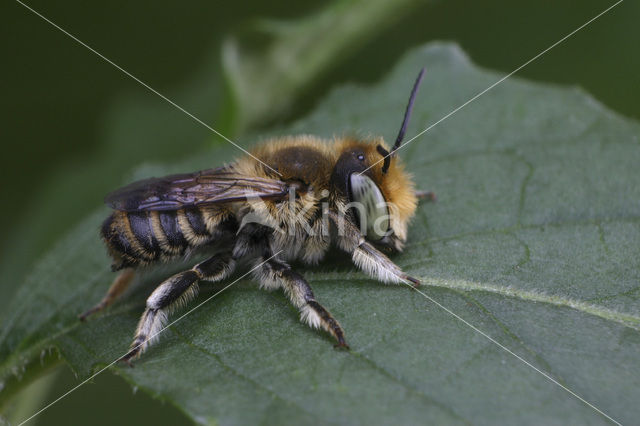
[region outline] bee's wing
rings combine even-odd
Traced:
[[[110,193],[105,199],[106,204],[114,209],[124,211],[163,210],[174,210],[184,207],[206,204],[213,204],[244,200],[248,198],[257,197],[264,199],[286,199],[288,192],[288,185],[281,180],[257,177],[238,173],[229,168],[222,167],[188,174],[179,174],[158,178],[151,178],[135,182]]]

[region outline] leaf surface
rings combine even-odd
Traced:
[[[400,152],[421,189],[436,191],[439,201],[420,205],[405,252],[393,259],[408,272],[422,279],[424,293],[618,421],[632,424],[640,414],[640,237],[640,125],[611,113],[579,89],[533,84],[512,77],[404,147]],[[544,423],[603,424],[607,419],[433,302],[404,286],[385,286],[365,277],[339,254],[332,254],[318,267],[301,269],[320,300],[343,325],[352,350],[336,351],[330,338],[301,324],[283,294],[262,291],[249,279],[241,280],[170,328],[132,369],[117,366],[112,369],[138,387],[175,404],[197,422],[229,424],[257,422],[303,424]],[[96,229],[107,212],[104,208],[81,223],[44,258],[22,286],[3,323],[0,338],[0,378],[8,379],[44,348],[55,346],[81,378],[121,356],[126,350],[148,294],[171,270],[165,269],[146,274],[129,296],[98,317],[82,325],[75,316],[101,298],[113,277]],[[382,82],[369,87],[345,86],[331,92],[310,116],[287,127],[244,139],[246,146],[262,137],[306,133],[329,137],[342,134],[381,135],[392,141],[399,125],[413,79],[423,65],[427,69],[407,136],[415,135],[499,79],[500,75],[476,68],[454,44],[431,44],[409,53]],[[141,176],[210,167],[237,155],[232,146],[221,146],[180,165],[139,171]],[[226,283],[202,286],[197,303],[221,290]]]

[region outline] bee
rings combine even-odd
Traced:
[[[414,101],[424,70],[420,71],[412,90],[398,137],[390,150],[381,137],[362,139],[342,137],[327,141],[313,136],[294,136],[268,141],[258,146],[248,155],[222,167],[191,173],[141,180],[117,190],[106,197],[105,202],[114,210],[101,225],[101,235],[113,260],[112,269],[120,273],[100,302],[79,317],[83,320],[110,305],[125,291],[140,268],[189,256],[194,253],[206,251],[210,256],[189,269],[178,273],[163,281],[149,296],[129,351],[121,359],[129,363],[143,353],[155,340],[167,322],[169,314],[195,297],[201,281],[217,282],[229,277],[240,261],[254,266],[253,275],[263,289],[282,289],[299,312],[301,320],[313,328],[323,329],[336,339],[337,347],[348,348],[343,328],[327,309],[317,301],[309,284],[302,275],[293,270],[289,262],[298,260],[306,264],[317,264],[333,245],[349,254],[353,263],[368,275],[382,282],[420,285],[419,280],[406,274],[383,253],[401,251],[406,240],[408,224],[415,212],[419,197],[433,195],[415,191],[413,182],[395,153],[402,143]]]

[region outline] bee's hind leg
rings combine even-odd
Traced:
[[[104,309],[113,303],[130,285],[135,275],[135,270],[132,268],[126,268],[117,276],[100,302],[85,312],[79,315],[78,318],[82,321],[86,320],[87,317],[96,313]]]
[[[264,257],[259,260],[264,263],[256,274],[258,279],[263,287],[270,288],[283,288],[293,305],[300,310],[301,320],[313,328],[322,328],[333,336],[337,341],[336,347],[348,348],[345,338],[344,331],[336,319],[319,303],[315,299],[312,289],[306,280],[299,274],[291,269],[290,265],[275,259],[268,260]]]
[[[158,335],[166,325],[169,314],[174,310],[181,307],[190,301],[197,295],[199,280],[214,281],[219,281],[229,276],[233,271],[235,263],[230,253],[221,253],[213,256],[195,265],[192,269],[175,274],[160,284],[147,299],[145,311],[140,320],[132,343],[129,352],[120,359],[131,364],[131,360],[138,357],[154,342],[158,339]]]

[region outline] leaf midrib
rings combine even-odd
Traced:
[[[485,292],[530,302],[546,303],[551,305],[570,308],[583,313],[618,323],[633,330],[640,331],[640,316],[629,314],[582,301],[569,298],[563,296],[485,284],[469,280],[445,280],[421,275],[422,282],[435,287],[444,288],[460,291]],[[506,234],[525,229],[538,229],[546,227],[559,227],[567,225],[590,225],[599,226],[603,224],[620,222],[635,223],[640,222],[640,217],[634,216],[622,216],[618,217],[610,217],[592,218],[581,220],[568,220],[538,224],[523,225],[521,224],[508,227],[475,231],[437,238],[429,238],[408,244],[407,248],[433,244],[435,242],[449,241],[466,237],[488,235],[499,233]],[[33,352],[35,348],[43,347],[55,340],[58,336],[66,334],[79,325],[74,323],[54,334],[31,345],[21,354]],[[314,276],[313,281],[328,281],[338,278],[330,272],[323,272],[322,276]],[[12,363],[6,362],[1,370],[0,378],[10,372]],[[8,357],[7,361],[21,358],[16,355]],[[20,311],[16,311],[16,315],[8,321],[17,318]],[[4,335],[8,333],[10,327],[6,327]],[[413,263],[406,263],[405,268]],[[417,261],[416,265],[422,263]]]

